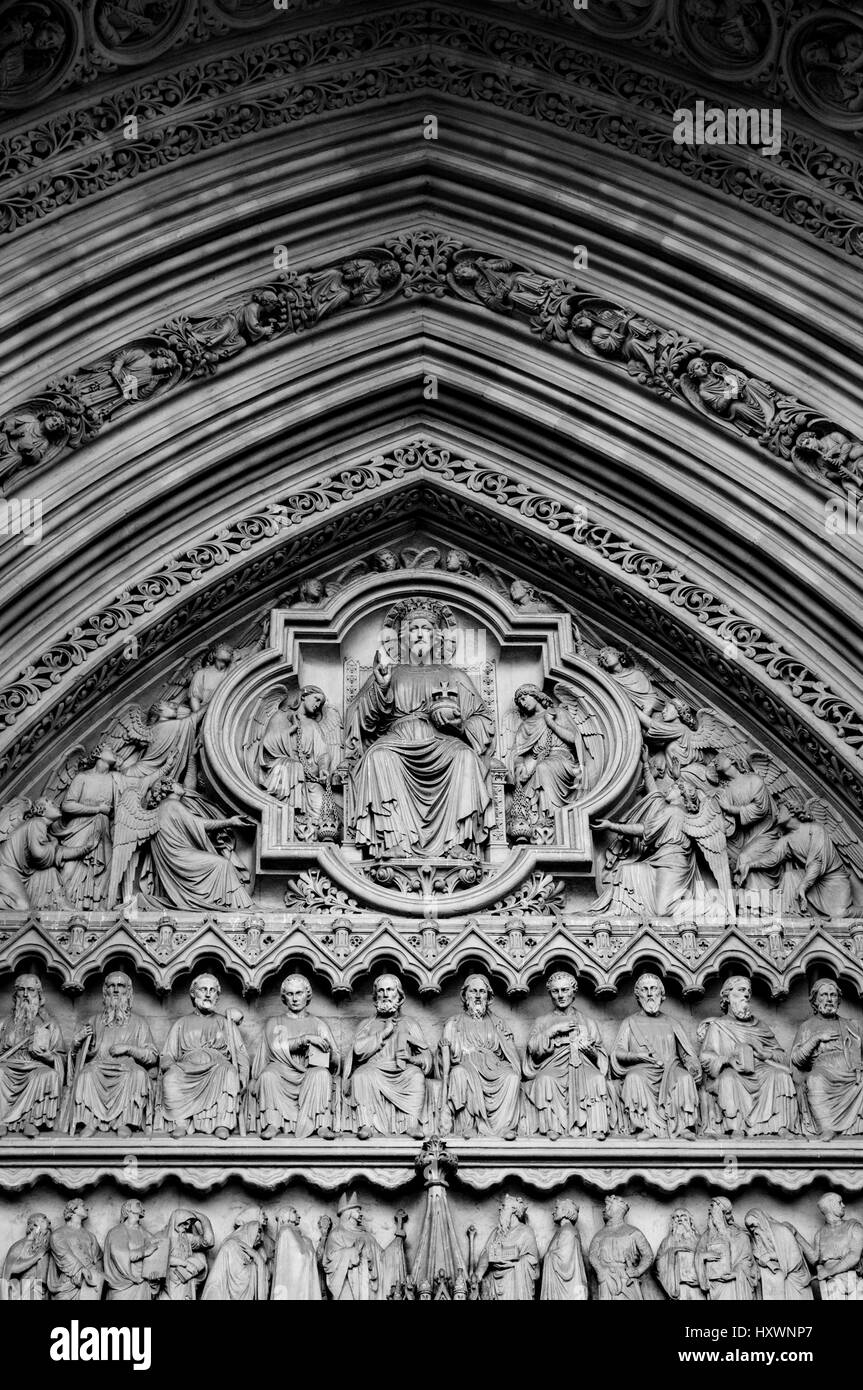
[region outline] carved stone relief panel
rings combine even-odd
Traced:
[[[782,1200],[758,1183],[729,1197],[697,1182],[675,1197],[657,1195],[633,1184],[606,1197],[576,1181],[561,1184],[556,1193],[538,1193],[514,1179],[485,1194],[465,1190],[447,1147],[427,1145],[417,1160],[418,1174],[395,1193],[385,1193],[364,1178],[323,1192],[303,1174],[286,1180],[273,1192],[232,1180],[217,1193],[195,1191],[169,1180],[156,1191],[131,1198],[107,1180],[75,1192],[37,1181],[19,1208],[0,1201],[0,1275],[4,1301],[50,1299],[57,1301],[641,1301],[855,1301],[860,1282],[855,1266],[863,1246],[863,1207],[818,1184],[796,1200]]]

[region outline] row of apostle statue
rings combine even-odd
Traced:
[[[839,1014],[840,992],[833,980],[817,980],[810,993],[813,1016],[800,1025],[787,1054],[770,1027],[752,1013],[750,980],[740,975],[727,979],[720,990],[721,1013],[698,1023],[696,1040],[663,1007],[665,989],[659,976],[644,972],[634,984],[638,1011],[624,1020],[609,1051],[595,1022],[574,1007],[578,979],[568,971],[554,972],[546,982],[553,1009],[534,1020],[523,1052],[507,1024],[491,1007],[493,991],[485,974],[471,974],[461,990],[462,1011],[446,1020],[437,1049],[431,1049],[417,1020],[403,1015],[404,992],[398,976],[384,973],[373,982],[374,1015],[363,1021],[342,1054],[328,1022],[310,1012],[311,986],[303,975],[289,974],[280,988],[285,1012],[268,1018],[251,1056],[242,1034],[240,1009],[219,1010],[220,982],[210,973],[199,974],[191,983],[192,1011],[174,1022],[161,1049],[156,1046],[147,1020],[133,1010],[133,985],[127,974],[116,970],[104,977],[102,1010],[77,1028],[69,1048],[45,1006],[39,977],[24,973],[15,979],[11,1014],[0,1023],[0,1135],[36,1137],[41,1129],[93,1137],[96,1133],[194,1135],[318,1138],[445,1134],[510,1141],[522,1137],[605,1139],[611,1132],[646,1139],[816,1136],[820,1139],[863,1134],[863,1060],[860,1025]]]
[[[572,1198],[558,1198],[551,1212],[556,1229],[541,1259],[524,1198],[508,1191],[499,1200],[498,1220],[478,1254],[476,1227],[467,1228],[467,1261],[454,1241],[449,1269],[423,1270],[419,1259],[407,1273],[405,1212],[395,1213],[395,1237],[383,1247],[369,1228],[356,1194],[343,1193],[335,1220],[319,1217],[315,1239],[302,1231],[300,1215],[293,1206],[279,1212],[273,1223],[262,1209],[251,1204],[237,1213],[233,1228],[209,1263],[216,1239],[209,1217],[191,1208],[177,1208],[164,1229],[152,1231],[144,1227],[145,1207],[137,1197],[126,1201],[102,1245],[88,1227],[89,1207],[80,1195],[65,1203],[62,1224],[53,1228],[45,1213],[30,1212],[25,1233],[6,1253],[0,1278],[0,1300],[116,1301],[339,1301],[412,1300],[495,1301],[560,1300],[800,1301],[820,1299],[859,1301],[863,1296],[863,1225],[848,1215],[838,1193],[826,1193],[817,1204],[823,1221],[810,1237],[761,1208],[751,1208],[739,1222],[727,1197],[711,1198],[704,1228],[699,1228],[689,1208],[675,1207],[656,1253],[641,1230],[629,1221],[629,1203],[616,1193],[605,1198],[602,1226],[584,1249],[578,1229],[579,1207]]]

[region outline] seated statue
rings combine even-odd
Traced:
[[[0,1023],[0,1138],[8,1132],[19,1132],[30,1138],[35,1137],[40,1129],[53,1129],[59,1106],[65,1056],[62,1036],[56,1022],[45,1012],[42,985],[37,976],[23,973],[14,980],[11,1014]]]
[[[325,692],[316,685],[304,685],[296,698],[284,698],[270,715],[262,731],[258,754],[259,780],[269,793],[287,803],[309,826],[317,823],[324,801],[325,788],[340,780],[342,724],[339,712],[327,704]]]
[[[361,688],[349,712],[346,749],[352,766],[353,830],[355,842],[377,858],[457,856],[475,858],[488,838],[495,816],[487,774],[495,737],[494,719],[467,672],[449,664],[435,648],[444,638],[438,627],[440,614],[435,604],[416,601],[406,609],[408,660],[397,665],[383,648],[376,652],[372,674]]]
[[[517,1136],[521,1114],[521,1061],[511,1030],[488,1008],[493,993],[487,976],[475,974],[468,977],[462,989],[463,1013],[449,1018],[444,1027],[441,1045],[441,1069],[444,1099],[452,1119],[453,1132],[464,1137],[478,1134],[513,1139]]]
[[[339,1051],[329,1025],[307,1012],[313,990],[303,975],[287,976],[281,987],[281,1000],[287,1005],[288,1013],[267,1019],[253,1063],[250,1090],[250,1120],[266,1140],[284,1132],[304,1139],[314,1134],[325,1139],[334,1139],[332,1104],[332,1078],[339,1070]]]
[[[799,1114],[794,1081],[780,1044],[771,1029],[753,1016],[750,1006],[751,986],[747,977],[734,976],[726,980],[719,994],[724,1016],[711,1018],[701,1023],[697,1029],[705,1078],[703,1094],[706,1098],[704,1133],[715,1137],[725,1133],[737,1136],[791,1135],[799,1131]]]
[[[72,1133],[79,1124],[84,1126],[81,1137],[90,1137],[97,1131],[115,1131],[124,1138],[144,1129],[148,1119],[150,1096],[150,1070],[159,1058],[147,1021],[132,1012],[133,990],[131,978],[121,970],[106,975],[103,985],[103,1008],[76,1032],[72,1049],[83,1046],[83,1052],[78,1054],[73,1096]]]
[[[237,1125],[241,1103],[241,1094],[248,1080],[250,1061],[237,1024],[243,1015],[236,1009],[223,1015],[215,1011],[221,989],[218,980],[210,974],[200,974],[193,979],[190,989],[194,1012],[176,1021],[170,1030],[161,1059],[162,1077],[162,1109],[176,1139],[197,1131],[226,1140]]]
[[[699,1105],[696,1083],[701,1078],[701,1067],[682,1024],[661,1011],[665,990],[660,977],[646,972],[637,979],[634,990],[641,1012],[626,1019],[620,1028],[611,1056],[614,1074],[623,1078],[620,1093],[621,1105],[630,1127],[639,1139],[675,1137],[694,1139]]]
[[[432,1071],[432,1055],[418,1024],[401,1016],[401,1006],[405,997],[399,978],[386,973],[375,980],[372,991],[377,1014],[360,1025],[347,1056],[344,1074],[345,1095],[352,1098],[357,1124],[357,1138],[368,1139],[375,1133],[395,1135],[407,1133],[413,1137],[421,1137],[426,1101],[426,1079]]]
[[[863,1059],[860,1027],[839,1015],[840,990],[833,981],[823,979],[816,982],[809,994],[815,1017],[800,1024],[793,1041],[790,1055],[792,1064],[805,1074],[805,1097],[821,1138],[828,1139],[841,1135],[857,1135],[863,1133]]]
[[[583,779],[579,754],[582,744],[581,734],[564,704],[556,705],[554,700],[535,685],[527,684],[516,689],[514,700],[517,715],[508,758],[510,779],[518,792],[536,803],[536,809],[544,816],[553,816],[555,811],[570,804]]]
[[[547,988],[554,1005],[553,1012],[540,1016],[534,1023],[527,1042],[525,1068],[529,1131],[557,1139],[562,1136],[577,1135],[604,1140],[617,1114],[615,1092],[607,1080],[609,1060],[597,1026],[573,1006],[578,982],[573,974],[559,970],[548,979]]]

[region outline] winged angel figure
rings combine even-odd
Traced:
[[[781,891],[782,910],[837,919],[859,912],[863,904],[863,845],[828,803],[812,794],[766,751],[752,752],[743,771],[724,769],[727,790],[721,800],[727,814],[737,786],[744,791],[735,801],[746,809],[755,802],[746,830],[739,832],[734,875],[737,882],[747,887],[768,885]]]
[[[342,762],[343,727],[340,712],[328,703],[325,691],[309,683],[292,694],[285,685],[276,686],[262,701],[249,721],[243,743],[244,765],[249,778],[293,810],[297,833],[313,831],[326,804],[332,802],[332,789],[343,782],[346,770]]]
[[[524,684],[515,691],[513,710],[504,723],[508,778],[522,807],[529,806],[543,817],[553,816],[556,810],[570,805],[578,791],[587,791],[596,784],[602,768],[604,733],[596,715],[590,712],[584,699],[568,684],[560,682],[555,685],[553,698],[535,684]]]
[[[593,905],[591,911],[652,918],[672,916],[690,907],[698,885],[705,882],[704,868],[708,869],[725,905],[732,901],[725,818],[714,794],[703,794],[693,786],[675,781],[661,791],[651,770],[649,755],[643,749],[642,760],[647,795],[633,808],[630,819],[624,822],[595,821],[595,829],[611,831],[625,840],[613,845],[605,864],[606,889]]]

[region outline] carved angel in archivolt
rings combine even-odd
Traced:
[[[711,361],[699,355],[689,362],[686,372],[680,379],[680,387],[687,400],[698,409],[733,423],[747,433],[760,433],[764,431],[775,413],[774,390],[769,384],[752,378],[720,361]]]
[[[592,906],[591,911],[652,918],[671,916],[691,902],[708,869],[724,903],[730,902],[731,886],[724,817],[714,795],[704,795],[692,787],[675,782],[661,792],[651,770],[648,755],[643,749],[642,758],[647,795],[633,807],[627,822],[596,821],[593,828],[611,831],[624,838],[623,843],[613,843],[604,867],[605,890]]]
[[[854,440],[839,430],[831,429],[820,435],[811,429],[802,431],[798,436],[791,454],[792,460],[801,472],[819,482],[828,483],[837,488],[843,484],[857,486],[863,485],[863,443]]]
[[[647,319],[602,299],[590,299],[582,302],[570,325],[569,340],[579,352],[595,359],[618,362],[631,375],[643,382],[652,381],[655,375],[659,335],[659,329]]]
[[[571,804],[579,790],[587,790],[595,784],[601,770],[603,733],[597,718],[589,713],[574,689],[561,682],[554,687],[554,698],[532,683],[523,685],[515,691],[514,708],[505,725],[509,781],[523,799],[530,801],[542,816],[553,816],[554,812]]]
[[[289,694],[285,686],[276,687],[262,702],[251,721],[243,748],[246,769],[252,779],[279,800],[286,802],[307,827],[317,826],[328,793],[342,782],[342,718],[337,708],[328,704],[325,692],[315,685],[303,685],[298,693]]]

